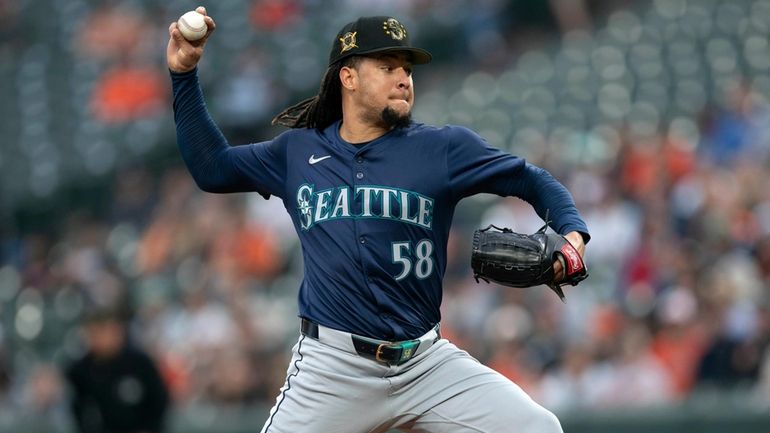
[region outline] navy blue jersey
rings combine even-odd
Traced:
[[[543,217],[548,209],[552,229],[562,234],[577,230],[587,237],[588,232],[567,190],[544,170],[493,147],[469,129],[455,126],[435,127],[414,123],[407,128],[395,129],[368,144],[358,146],[345,142],[339,135],[339,121],[322,131],[311,129],[292,129],[267,142],[231,147],[207,113],[195,71],[182,74],[173,74],[174,106],[179,149],[194,179],[202,189],[212,192],[256,191],[266,197],[279,196],[292,220],[301,243],[304,263],[304,277],[299,293],[299,315],[328,327],[385,340],[401,340],[419,337],[439,322],[443,278],[447,261],[447,241],[456,204],[465,197],[482,192],[519,197],[532,204],[537,213]]]

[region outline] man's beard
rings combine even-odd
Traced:
[[[400,114],[396,111],[390,107],[385,107],[382,112],[380,116],[381,121],[388,130],[393,129],[400,128],[404,128],[410,125],[411,121],[411,110],[405,114]]]

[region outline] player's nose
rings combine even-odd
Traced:
[[[410,76],[406,71],[405,69],[401,68],[399,68],[398,83],[398,88],[401,89],[407,90],[411,87],[411,83]]]

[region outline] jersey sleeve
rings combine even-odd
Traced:
[[[447,154],[447,169],[451,191],[456,200],[479,193],[490,193],[502,196],[512,195],[514,179],[524,169],[526,164],[524,160],[504,152],[490,145],[481,137],[472,130],[457,126],[447,126],[444,132],[449,135],[445,141],[448,145]]]
[[[590,239],[588,230],[578,211],[570,192],[546,170],[528,163],[523,159],[504,152],[490,145],[480,136],[467,128],[451,126],[446,128],[448,133],[447,168],[451,192],[457,201],[465,197],[478,193],[490,193],[502,196],[514,196],[527,201],[541,218],[548,219],[553,230],[562,235],[576,230],[582,234],[586,242]]]
[[[174,117],[176,125],[177,144],[183,159],[196,184],[204,191],[220,193],[255,191],[267,198],[271,195],[283,196],[282,181],[285,177],[286,165],[286,141],[279,136],[273,140],[249,145],[231,146],[208,113],[196,70],[185,73],[171,73],[173,92]]]

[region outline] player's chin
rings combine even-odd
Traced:
[[[390,128],[403,128],[408,126],[411,122],[411,114],[410,107],[403,109],[398,109],[389,105],[388,107],[384,108],[381,114],[381,119],[386,126]]]

